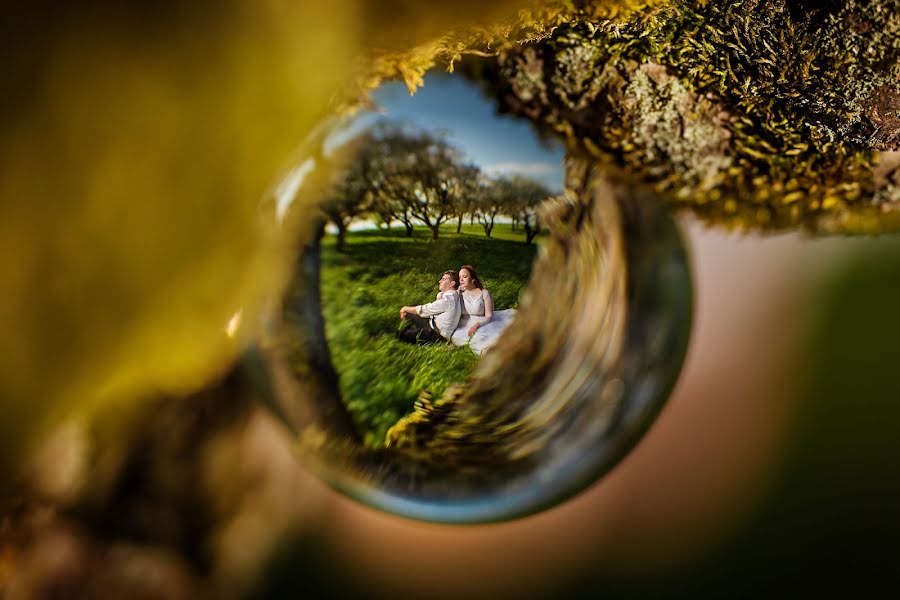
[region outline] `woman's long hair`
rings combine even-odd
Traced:
[[[479,289],[483,289],[484,288],[483,284],[478,275],[474,267],[467,264],[463,264],[459,269],[459,273],[464,269],[470,272],[472,286]]]

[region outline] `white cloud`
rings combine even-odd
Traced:
[[[561,165],[545,162],[535,162],[527,163],[516,161],[510,161],[508,162],[498,163],[486,166],[482,169],[489,175],[514,174],[536,177],[540,177],[550,175],[554,175],[561,172]]]

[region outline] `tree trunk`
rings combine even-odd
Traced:
[[[403,223],[405,227],[406,233],[406,237],[412,237],[413,233],[413,226],[411,222],[407,220],[404,220]]]
[[[461,229],[463,220],[463,214],[458,215],[458,223],[456,232],[457,234],[461,233]]]
[[[492,215],[489,222],[485,227],[486,236],[490,239],[492,232],[494,225],[494,215]]]
[[[536,220],[533,229],[528,218],[526,217],[524,227],[526,235],[526,244],[531,245],[533,242],[533,240],[540,231],[540,221]]]
[[[338,230],[336,246],[336,251],[343,252],[344,248],[347,229],[347,225],[342,222],[337,223]]]
[[[439,236],[439,225],[435,225],[430,227],[432,234],[432,240],[437,240]]]

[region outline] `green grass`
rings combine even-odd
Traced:
[[[457,347],[449,343],[421,346],[400,342],[394,336],[399,323],[399,307],[432,302],[438,290],[437,282],[443,270],[459,268],[464,263],[473,264],[493,297],[497,309],[517,307],[518,299],[528,280],[537,247],[525,245],[523,231],[512,232],[509,224],[496,224],[492,239],[486,238],[480,226],[464,226],[463,233],[455,234],[456,223],[443,229],[438,241],[432,241],[428,229],[416,227],[412,238],[406,238],[403,228],[349,232],[343,254],[335,250],[333,236],[323,239],[322,258],[322,302],[328,340],[334,365],[339,375],[342,396],[367,444],[375,446],[383,445],[385,432],[411,409],[421,390],[427,390],[438,397],[450,384],[464,382],[478,359],[467,347]]]

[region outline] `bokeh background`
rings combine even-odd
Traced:
[[[232,439],[217,439],[206,481],[235,515],[213,540],[218,550],[196,593],[194,575],[166,548],[78,531],[41,505],[22,516],[6,509],[14,474],[25,465],[53,502],[69,498],[80,479],[99,465],[86,449],[81,424],[93,415],[130,410],[155,393],[176,395],[195,390],[227,370],[245,340],[222,344],[222,328],[238,307],[259,305],[262,292],[284,283],[264,235],[252,227],[260,197],[299,140],[327,113],[335,88],[355,77],[361,45],[407,49],[485,12],[484,2],[236,2],[86,3],[24,5],[0,21],[5,86],[0,98],[0,465],[3,502],[0,584],[11,597],[33,598],[37,580],[74,571],[115,571],[120,589],[101,577],[93,584],[108,597],[124,597],[138,585],[155,597],[229,596],[290,597],[316,590],[344,590],[371,597],[597,597],[760,596],[799,587],[801,594],[864,595],[898,582],[900,521],[900,377],[897,372],[900,325],[900,238],[808,239],[797,233],[767,238],[747,237],[684,223],[695,266],[697,309],[688,361],[670,402],[643,442],[609,476],[561,507],[519,521],[481,527],[442,527],[385,515],[338,496],[297,465],[287,432],[259,410]],[[23,527],[33,533],[23,545],[7,544],[6,530]],[[58,596],[77,595],[80,589],[69,583],[55,589]],[[498,13],[519,2],[490,3]]]
[[[755,597],[796,591],[859,594],[893,585],[900,566],[900,552],[895,543],[900,525],[900,484],[895,474],[900,451],[900,382],[896,368],[900,330],[900,238],[813,239],[796,234],[762,238],[711,230],[683,218],[685,234],[694,259],[697,302],[693,336],[683,374],[665,410],[644,440],[611,474],[565,505],[512,523],[474,527],[448,527],[417,523],[372,511],[310,482],[309,493],[323,499],[320,516],[303,544],[289,546],[271,566],[260,596],[274,597],[312,585],[390,597]]]

